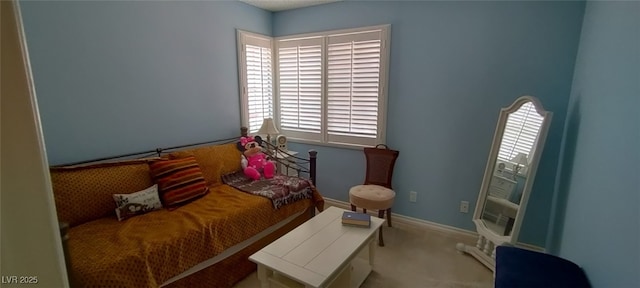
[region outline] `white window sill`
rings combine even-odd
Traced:
[[[337,148],[349,149],[356,150],[361,150],[366,147],[374,147],[372,146],[355,144],[341,143],[323,143],[319,141],[315,141],[302,139],[289,138],[288,136],[288,141],[292,143],[306,144],[318,146]],[[383,144],[385,143],[381,143],[379,144]]]

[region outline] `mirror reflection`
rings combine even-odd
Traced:
[[[532,102],[526,102],[516,111],[509,114],[503,132],[497,156],[494,160],[494,170],[489,184],[487,197],[481,217],[486,227],[500,235],[510,235],[517,215],[524,188],[528,175],[528,169],[532,159],[540,131],[544,118],[536,110]]]

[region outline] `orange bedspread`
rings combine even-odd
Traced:
[[[315,189],[313,199],[304,199],[274,210],[269,199],[244,193],[226,185],[211,186],[210,192],[200,199],[172,211],[164,209],[118,222],[115,217],[98,219],[78,226],[70,230],[68,244],[70,258],[74,271],[74,281],[81,286],[120,287],[156,287],[172,277],[207,259],[214,257],[226,249],[247,239],[267,228],[285,219],[314,205],[322,210],[323,202],[322,197]]]

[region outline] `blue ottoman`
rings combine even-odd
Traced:
[[[579,266],[572,262],[554,255],[507,246],[497,246],[496,251],[495,282],[495,287],[521,288],[530,287],[560,287],[564,288],[569,287],[591,287],[587,278],[584,272]]]

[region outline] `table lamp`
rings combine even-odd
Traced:
[[[520,152],[510,160],[514,163],[514,179],[518,174],[521,169],[522,168],[527,166],[528,165],[527,154]]]
[[[271,135],[277,136],[275,135],[279,134],[279,132],[277,128],[275,126],[274,122],[272,118],[265,118],[263,121],[261,128],[257,131],[257,134],[265,135],[266,133],[267,137],[267,142],[272,145],[274,144],[271,141]]]

